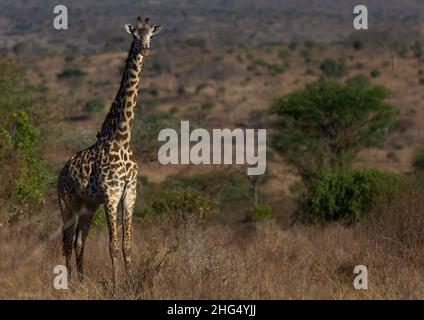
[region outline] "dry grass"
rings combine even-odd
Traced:
[[[48,240],[47,235],[55,228],[39,223],[24,223],[0,230],[0,275],[0,299],[108,299],[112,298],[125,299],[405,299],[424,298],[424,201],[421,196],[421,188],[415,188],[408,192],[393,206],[381,208],[378,213],[360,225],[348,227],[333,223],[325,227],[298,225],[284,229],[272,221],[254,224],[240,223],[232,225],[212,224],[206,225],[188,224],[177,227],[165,222],[153,222],[137,227],[134,241],[135,251],[135,271],[127,282],[122,271],[118,292],[112,296],[110,277],[111,267],[109,258],[106,232],[93,232],[88,241],[86,255],[87,278],[82,284],[73,277],[69,291],[58,291],[53,288],[53,267],[63,263],[59,239]],[[369,267],[369,290],[355,290],[352,285],[355,275],[352,269],[359,264]],[[60,224],[58,219],[50,222],[51,226]]]

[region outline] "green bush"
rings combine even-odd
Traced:
[[[250,186],[248,180],[238,174],[218,171],[211,171],[206,173],[195,175],[171,176],[166,179],[163,184],[166,186],[187,190],[196,190],[210,197],[216,198],[220,205],[232,205],[236,202],[247,200],[250,198]]]
[[[358,50],[359,50],[363,49],[364,45],[364,43],[363,42],[359,40],[354,40],[356,41],[353,41],[352,45],[353,49]]]
[[[405,178],[395,174],[366,169],[362,170],[341,170],[327,171],[322,173],[309,189],[306,201],[304,203],[304,208],[305,212],[312,222],[322,223],[332,221],[353,222],[357,221],[368,213],[376,205],[385,201],[393,201],[399,193],[405,183]]]
[[[203,102],[201,106],[201,109],[205,111],[211,111],[215,106],[215,102],[211,101],[212,100],[208,100],[204,102]]]
[[[87,74],[87,73],[80,69],[75,67],[69,67],[71,68],[66,68],[61,72],[58,75],[57,73],[57,78],[60,80],[62,80],[70,78],[81,78],[86,76]]]
[[[98,208],[98,209],[95,213],[93,219],[92,225],[95,229],[104,230],[107,228],[107,223],[104,208],[103,206],[102,206]]]
[[[380,76],[381,75],[381,71],[378,69],[373,69],[370,73],[371,77],[376,78]]]
[[[102,112],[103,111],[105,107],[105,103],[103,99],[101,98],[96,98],[98,99],[89,100],[91,101],[87,102],[85,108],[87,112],[91,114],[96,113]]]
[[[309,85],[305,89],[296,91],[275,100],[271,108],[271,113],[275,116],[272,124],[274,128],[272,140],[273,147],[284,156],[286,162],[295,167],[305,183],[310,183],[320,171],[327,169],[347,169],[362,148],[372,146],[384,140],[387,131],[393,124],[395,116],[395,108],[385,102],[389,94],[383,87],[359,85],[350,83],[343,85],[333,81],[319,81]]]
[[[424,168],[424,147],[421,147],[416,150],[412,161],[412,165],[415,171],[422,172],[423,172]]]
[[[27,86],[22,79],[23,75],[22,71],[10,62],[0,62],[0,159],[1,163],[0,178],[0,206],[4,212],[14,212],[0,217],[0,220],[6,220],[11,221],[21,214],[27,212],[33,214],[42,203],[43,196],[50,182],[47,172],[39,155],[39,148],[41,139],[40,132],[33,120],[42,114],[37,107],[39,101],[38,92],[32,87]]]
[[[346,72],[346,67],[345,63],[343,59],[336,60],[332,59],[326,59],[321,63],[320,68],[321,70],[326,77],[333,77],[335,78],[343,76]]]
[[[39,141],[39,132],[29,118],[26,112],[22,111],[14,113],[8,120],[7,126],[10,130],[3,129],[0,138],[3,142],[0,142],[0,146],[3,145],[3,157],[7,156],[7,153],[16,153],[17,157],[15,165],[19,173],[13,184],[11,191],[12,197],[16,199],[22,204],[26,204],[31,201],[34,204],[40,204],[47,185],[47,173],[43,167],[37,153],[37,149]]]
[[[217,203],[215,199],[203,195],[199,192],[194,190],[190,191],[176,188],[171,189],[164,189],[152,203],[152,208],[156,215],[163,215],[174,218],[185,220],[191,218],[204,219],[216,213],[217,211]]]
[[[249,213],[249,217],[253,220],[258,221],[264,220],[268,220],[273,218],[273,209],[268,206],[264,204],[256,204],[250,209]]]
[[[415,58],[420,59],[423,57],[423,50],[421,44],[422,43],[417,42],[413,45],[412,50],[413,48]]]
[[[358,74],[358,75],[351,77],[350,78],[346,80],[346,84],[352,86],[363,86],[365,87],[369,85],[370,84],[370,80],[366,75]]]
[[[152,220],[158,217],[158,216],[155,211],[151,206],[147,206],[145,205],[140,208],[136,208],[135,212],[134,214],[135,218],[143,219]]]

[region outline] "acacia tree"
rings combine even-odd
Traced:
[[[365,83],[352,81],[345,84],[340,84],[332,81],[320,80],[300,90],[276,99],[272,105],[271,112],[275,117],[273,123],[274,133],[272,141],[274,148],[281,153],[287,162],[296,168],[306,185],[312,182],[321,170],[332,169],[344,169],[350,166],[356,155],[362,148],[375,145],[383,139],[394,120],[395,108],[387,103],[388,92],[382,87],[369,86]]]

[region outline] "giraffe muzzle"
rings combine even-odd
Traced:
[[[141,50],[141,54],[146,57],[150,55],[150,49],[148,48],[142,48]]]

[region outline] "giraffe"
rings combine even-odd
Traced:
[[[70,277],[72,252],[75,252],[77,272],[82,279],[84,271],[83,265],[84,247],[93,218],[94,214],[100,205],[104,205],[109,236],[109,250],[112,262],[112,279],[114,291],[117,284],[117,273],[118,269],[117,260],[119,248],[118,231],[118,207],[122,205],[122,252],[124,257],[125,269],[128,275],[131,269],[132,216],[136,199],[137,178],[138,168],[131,146],[131,131],[133,127],[139,80],[144,66],[144,58],[150,55],[150,40],[159,33],[161,27],[152,23],[148,17],[144,21],[138,16],[135,25],[125,24],[126,31],[132,35],[132,41],[119,89],[107,115],[97,136],[97,140],[92,146],[73,155],[61,171],[58,182],[58,197],[60,210],[63,221],[63,254],[66,259],[66,266]]]

